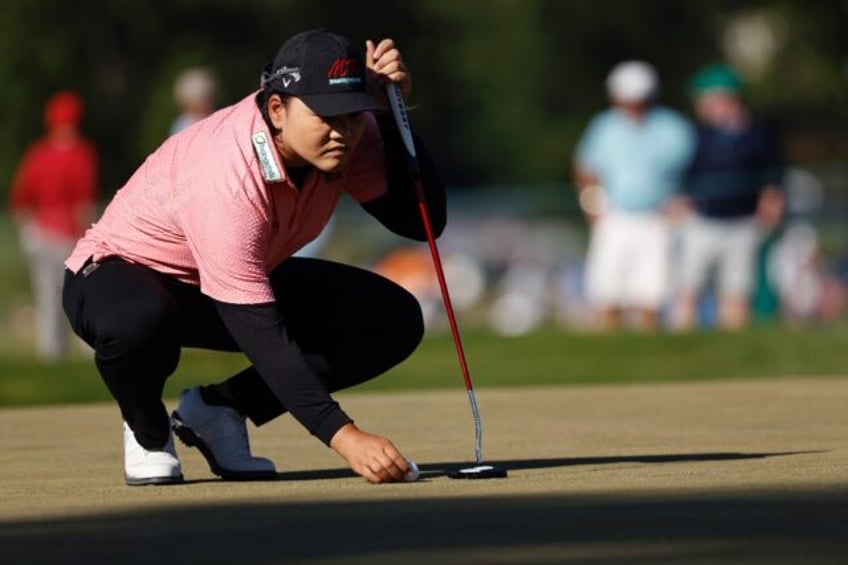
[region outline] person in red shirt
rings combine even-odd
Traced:
[[[79,127],[83,112],[83,105],[78,93],[64,90],[52,96],[46,106],[45,115],[46,135],[28,149],[19,165],[10,194],[10,208],[20,228],[22,245],[30,267],[36,314],[37,348],[42,358],[51,361],[66,355],[68,345],[67,323],[62,310],[61,299],[65,260],[93,217],[94,204],[97,196],[97,153],[92,143],[81,135]]]

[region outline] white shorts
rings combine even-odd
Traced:
[[[679,283],[682,290],[689,292],[698,292],[703,289],[714,270],[718,294],[738,296],[747,296],[752,290],[756,273],[757,254],[762,235],[761,231],[755,219],[750,217],[739,219],[717,220],[694,216],[683,225],[680,234],[680,264]]]
[[[622,307],[659,308],[669,294],[669,252],[670,230],[664,217],[659,214],[635,214],[619,212],[611,212],[598,219],[592,230],[587,258],[586,273],[586,291],[589,302],[596,307]]]

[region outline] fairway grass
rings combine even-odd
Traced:
[[[608,383],[845,375],[848,364],[848,326],[795,329],[775,327],[754,328],[740,333],[701,332],[682,335],[584,334],[549,328],[526,336],[505,338],[480,329],[462,330],[462,339],[473,383],[476,388],[591,383]],[[38,362],[31,352],[18,348],[13,351],[4,350],[0,356],[0,406],[6,406],[101,401],[109,398],[88,354],[80,353],[69,361],[48,365]],[[354,389],[370,391],[463,388],[463,383],[453,342],[449,334],[428,335],[413,356],[384,376]],[[165,397],[175,398],[183,387],[221,380],[246,367],[243,355],[186,350],[177,373],[168,381]]]

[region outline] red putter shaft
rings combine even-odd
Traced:
[[[414,142],[411,132],[411,128],[400,88],[395,84],[391,84],[386,87],[393,113],[407,151],[409,165],[418,202],[419,211],[423,223],[450,327],[466,389],[468,393],[475,425],[476,453],[476,461],[479,466],[482,462],[482,423],[455,316],[438,249],[430,220],[430,216],[420,178],[420,174]]]

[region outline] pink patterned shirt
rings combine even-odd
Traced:
[[[151,155],[116,194],[98,222],[88,229],[65,264],[76,273],[91,256],[95,261],[113,254],[200,287],[203,293],[219,301],[237,304],[269,303],[275,299],[267,274],[322,231],[344,191],[360,202],[367,202],[386,193],[385,162],[380,134],[374,116],[368,115],[365,131],[346,170],[337,175],[325,175],[313,170],[297,188],[289,178],[252,94],[233,106],[226,107],[168,139]]]

